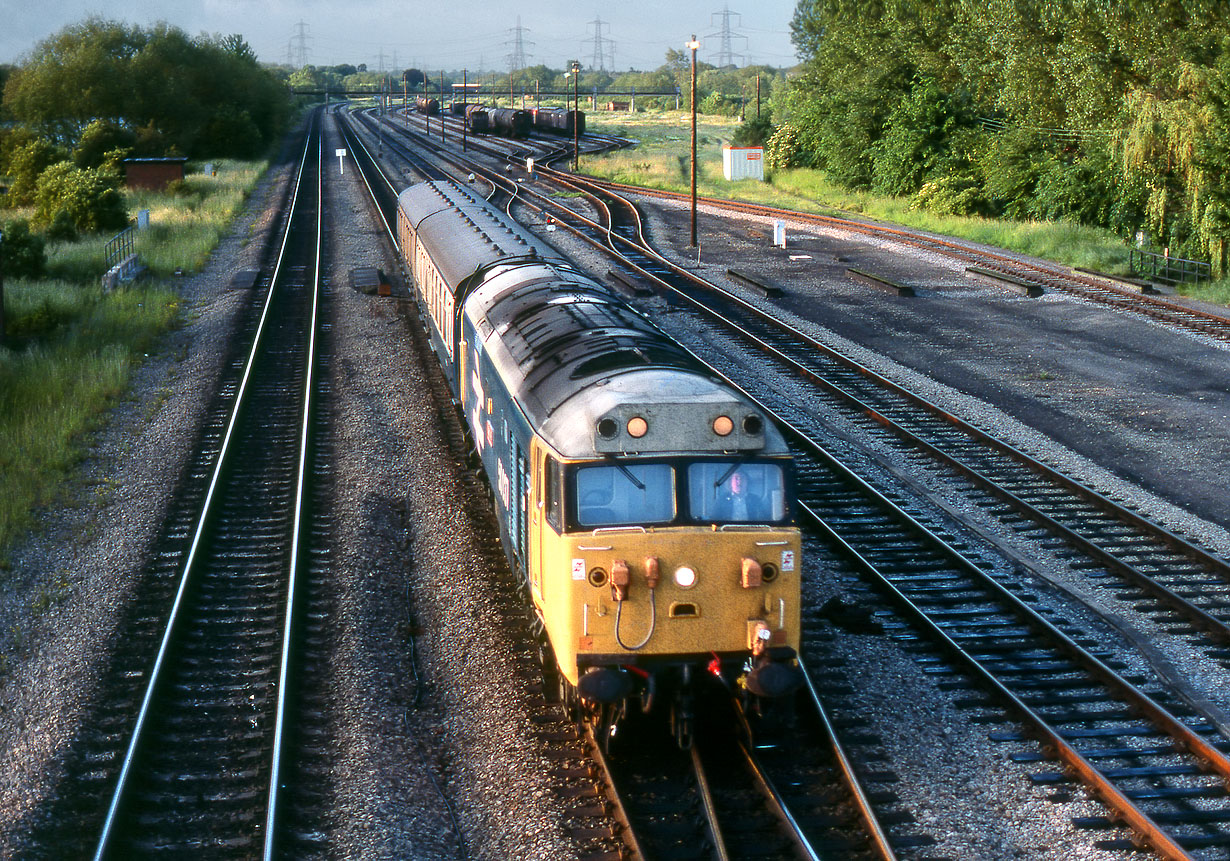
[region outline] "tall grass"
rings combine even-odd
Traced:
[[[48,277],[38,280],[6,279],[4,294],[7,320],[5,348],[0,348],[0,566],[7,564],[6,553],[13,541],[28,529],[38,508],[58,504],[72,491],[71,472],[86,452],[90,434],[103,425],[106,413],[128,389],[132,373],[158,347],[161,337],[178,323],[183,306],[170,274],[200,270],[265,168],[265,164],[219,161],[217,176],[194,175],[165,193],[128,192],[129,210],[150,209],[150,228],[138,234],[136,249],[151,276],[103,295],[100,286],[107,236],[87,236],[75,242],[48,245]]]
[[[817,170],[796,169],[772,172],[765,183],[723,179],[721,145],[729,141],[738,122],[724,117],[703,117],[698,120],[698,191],[701,195],[748,201],[819,214],[855,215],[978,242],[1066,264],[1119,274],[1128,273],[1128,247],[1111,231],[1064,222],[1024,222],[978,217],[939,215],[915,207],[911,197],[889,197],[839,187]],[[590,128],[637,139],[637,148],[581,158],[581,171],[621,182],[681,192],[690,189],[690,115],[685,112],[647,112],[633,115],[591,114],[586,118]],[[1208,301],[1230,305],[1230,278],[1219,282],[1179,286],[1179,293]]]

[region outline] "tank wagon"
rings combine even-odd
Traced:
[[[542,242],[467,190],[439,180],[413,185],[398,197],[398,237],[436,355],[444,369],[491,487],[503,547],[537,619],[540,642],[567,702],[612,727],[633,703],[646,710],[667,702],[681,743],[688,742],[694,694],[717,678],[759,697],[783,696],[801,681],[796,659],[800,633],[800,534],[793,517],[793,465],[782,435],[755,404],[711,375],[698,360],[606,287],[586,276]]]
[[[556,107],[532,109],[533,123],[535,130],[571,135],[585,133],[585,112]]]
[[[440,104],[437,98],[420,95],[416,97],[416,110],[420,113],[430,116],[434,116],[440,113]]]
[[[523,139],[528,137],[532,128],[532,117],[529,111],[510,108],[487,108],[491,131],[502,136]]]

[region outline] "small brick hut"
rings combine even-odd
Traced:
[[[123,162],[125,166],[125,183],[130,188],[140,188],[160,191],[173,181],[184,179],[187,157],[149,157],[147,158],[126,158]]]

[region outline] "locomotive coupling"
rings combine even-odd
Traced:
[[[612,591],[612,599],[618,603],[628,599],[630,590],[631,572],[625,560],[616,560],[613,564],[609,579]],[[647,557],[644,561],[646,583],[651,591],[656,589],[660,581],[660,563],[658,557]]]
[[[741,579],[742,587],[746,589],[758,588],[763,585],[763,569],[759,562],[753,559],[746,557],[742,557]]]

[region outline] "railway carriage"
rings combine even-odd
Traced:
[[[575,128],[575,134],[585,134],[585,113],[579,110],[555,107],[539,108],[531,109],[534,126],[536,130],[565,134],[572,137]]]
[[[442,181],[413,185],[399,196],[398,236],[435,349],[460,407],[491,486],[505,554],[521,578],[557,667],[564,693],[612,720],[638,692],[645,704],[664,698],[677,709],[676,727],[686,726],[690,692],[701,679],[718,676],[759,696],[782,696],[800,681],[795,659],[800,633],[800,534],[792,519],[792,461],[781,435],[755,404],[710,375],[699,361],[604,286],[582,274],[554,251],[470,192]]]

